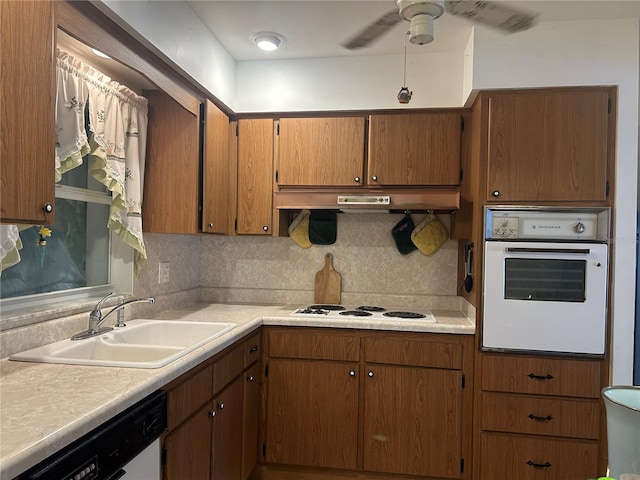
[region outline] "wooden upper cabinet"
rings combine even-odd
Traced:
[[[487,201],[592,201],[603,202],[607,200],[608,160],[608,143],[615,140],[609,136],[609,89],[567,92],[534,92],[488,95],[488,124]]]
[[[462,117],[460,113],[434,113],[371,115],[369,129],[369,159],[366,183],[372,185],[388,186],[417,185],[458,185],[460,180]]]
[[[237,194],[237,234],[266,234],[271,235],[272,226],[273,150],[274,143],[273,136],[273,119],[239,119],[238,124],[237,151],[238,155]]]
[[[144,232],[194,234],[199,232],[199,187],[200,183],[199,160],[199,117],[185,109],[168,95],[158,90],[148,90],[143,93],[149,101],[147,145],[143,206],[143,228]]]
[[[276,180],[279,186],[358,186],[363,184],[364,163],[365,117],[318,117],[316,118],[283,118],[279,120],[278,153],[276,168],[277,176]]]
[[[233,232],[235,217],[235,195],[236,173],[235,152],[231,156],[230,141],[230,125],[229,118],[207,98],[204,107],[203,151],[203,195],[202,230],[206,233],[214,233],[229,234]],[[235,134],[232,139],[235,141]]]
[[[45,204],[55,205],[55,95],[54,27],[53,2],[47,1],[22,2],[18,1],[1,1],[0,6],[0,63],[2,71],[2,80],[0,84],[0,222],[54,224],[54,213],[45,212]]]

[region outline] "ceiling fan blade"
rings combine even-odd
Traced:
[[[347,49],[352,50],[365,47],[385,33],[402,20],[396,8],[395,10],[390,11],[362,30],[343,44],[341,45]]]
[[[484,1],[460,0],[448,0],[445,4],[446,12],[456,15],[462,16],[476,22],[489,26],[500,29],[509,33],[513,33],[528,29],[534,25],[537,15],[533,14],[521,9],[505,5],[506,2]]]

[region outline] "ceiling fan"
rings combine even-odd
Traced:
[[[397,8],[385,14],[342,44],[347,49],[352,50],[365,47],[389,30],[403,19],[410,21],[408,36],[411,43],[422,45],[433,41],[434,35],[433,21],[441,16],[445,11],[450,14],[461,16],[478,23],[500,29],[508,33],[515,33],[529,28],[534,25],[536,15],[521,9],[505,5],[506,2],[490,1],[455,0],[396,0]]]

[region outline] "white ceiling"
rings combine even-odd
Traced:
[[[385,55],[402,53],[408,22],[402,21],[369,47],[355,51],[348,51],[340,45],[370,23],[396,7],[394,0],[286,0],[282,1],[262,0],[236,0],[228,1],[195,0],[186,2],[235,60],[241,61],[279,59],[329,57],[355,55]],[[512,0],[505,2],[538,14],[538,21],[556,21],[640,17],[640,1],[633,0],[619,1],[610,0],[588,1],[581,0],[529,1]],[[446,14],[435,21],[435,39],[431,44],[420,46],[408,44],[408,53],[426,53],[463,51],[473,24],[464,19]],[[287,40],[276,52],[265,52],[258,49],[252,41],[252,35],[261,31],[271,31],[281,34]]]

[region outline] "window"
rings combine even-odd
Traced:
[[[3,271],[0,280],[0,301],[3,311],[30,305],[47,304],[53,300],[60,301],[71,296],[75,298],[102,295],[116,289],[130,291],[130,283],[125,280],[132,275],[131,255],[121,254],[128,249],[107,227],[112,193],[88,174],[88,159],[85,157],[82,165],[65,173],[56,188],[56,224],[48,227],[52,234],[44,239],[47,245],[38,245],[40,239],[39,226],[31,226],[19,232],[23,247],[20,251],[21,261]]]

